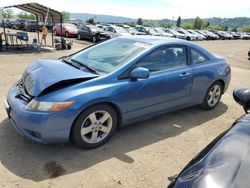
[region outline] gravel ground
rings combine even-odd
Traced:
[[[166,187],[169,183],[167,177],[174,175],[180,171],[188,161],[189,161],[206,145],[225,129],[229,128],[233,121],[244,113],[241,107],[234,102],[232,96],[233,89],[239,87],[250,87],[249,78],[250,70],[250,62],[247,58],[247,51],[250,47],[250,41],[207,41],[198,43],[213,52],[226,57],[231,65],[232,71],[232,78],[230,86],[228,90],[224,95],[217,108],[211,111],[203,111],[199,107],[195,107],[164,115],[158,118],[139,123],[139,124],[119,129],[108,143],[99,148],[91,150],[82,150],[70,144],[64,145],[43,145],[32,142],[18,135],[11,126],[4,108],[2,104],[0,107],[0,186],[3,187],[76,187],[105,187],[109,188],[116,187]],[[51,58],[59,57],[78,50],[86,46],[86,41],[81,44],[75,44],[72,50],[68,51],[60,51],[52,53],[12,54],[4,54],[0,55],[0,101],[3,101],[10,86],[21,77],[22,72],[30,63],[36,59]]]

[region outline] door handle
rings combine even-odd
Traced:
[[[190,75],[190,73],[184,72],[179,75],[181,77],[185,77],[189,75]]]

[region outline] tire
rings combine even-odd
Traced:
[[[117,126],[117,114],[111,106],[104,104],[100,104],[91,107],[82,112],[78,117],[75,122],[72,129],[71,134],[71,138],[74,143],[80,147],[88,149],[95,148],[102,145],[108,141],[111,137],[115,130]],[[104,121],[100,120],[104,117]]]
[[[82,40],[82,39],[80,32],[77,36],[78,40]]]
[[[189,37],[187,37],[186,40],[191,41],[191,38]]]
[[[97,38],[94,34],[94,36],[92,36],[92,42],[95,43],[97,42]]]
[[[65,37],[68,38],[69,38],[69,33],[67,32],[65,32]]]
[[[223,87],[221,83],[218,81],[214,83],[213,83],[209,88],[207,92],[205,97],[204,98],[202,105],[202,108],[205,110],[211,110],[217,106],[220,101],[223,91]]]

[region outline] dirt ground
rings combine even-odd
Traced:
[[[250,41],[206,41],[198,43],[213,52],[226,57],[231,65],[232,71],[232,78],[230,86],[228,90],[224,95],[217,108],[211,111],[203,111],[199,107],[195,107],[164,115],[158,118],[139,123],[139,124],[117,130],[112,139],[106,144],[99,148],[91,150],[83,150],[78,148],[71,144],[61,145],[43,145],[32,142],[18,135],[11,126],[6,114],[4,107],[0,104],[0,187],[84,187],[88,188],[97,187],[105,187],[109,188],[116,187],[166,187],[168,184],[168,177],[176,174],[206,145],[219,134],[230,126],[236,118],[240,117],[244,113],[241,107],[236,104],[232,97],[232,92],[234,88],[245,87],[250,87],[249,77],[250,73],[250,62],[247,58],[247,51],[250,47]],[[74,44],[72,51],[64,51],[52,53],[28,54],[4,54],[0,55],[0,101],[4,100],[8,90],[13,83],[19,79],[26,66],[36,59],[41,58],[53,58],[68,54],[83,48],[85,44]]]

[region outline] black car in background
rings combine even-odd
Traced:
[[[15,19],[12,23],[11,27],[12,29],[21,30],[25,27],[24,26],[26,20],[24,19]]]
[[[240,39],[241,37],[241,35],[236,32],[229,32],[233,37],[235,39]]]
[[[214,33],[219,36],[220,39],[225,40],[229,40],[233,39],[233,36],[230,34],[226,32],[222,31],[212,30],[207,30]]]
[[[250,180],[249,176],[250,168],[250,89],[239,89],[234,91],[234,98],[236,102],[243,106],[246,114],[234,122],[234,124],[226,131],[221,134],[215,139],[193,159],[189,162],[187,166],[182,170],[178,176],[170,178],[171,182],[168,188],[237,188],[245,188],[250,187]]]
[[[13,25],[15,21],[15,19],[10,19],[4,18],[4,24],[6,28],[12,28]],[[2,20],[1,19],[1,23],[0,24],[2,28],[3,24]]]
[[[141,26],[137,26],[133,27],[139,32],[144,34],[142,35],[149,35],[149,33],[145,27]]]
[[[36,23],[38,22],[34,20],[26,20],[24,23],[23,30],[26,31],[41,31],[43,24],[44,23],[40,22]]]
[[[106,40],[110,38],[109,34],[108,34],[104,31],[98,27],[97,27],[94,25],[88,25],[80,24],[82,25],[78,25],[78,33],[77,37],[79,40],[84,39],[90,39],[92,42],[96,42]]]

